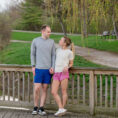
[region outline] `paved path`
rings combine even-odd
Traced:
[[[116,68],[118,68],[118,54],[117,54],[110,52],[97,50],[95,49],[87,48],[76,46],[75,51],[76,51],[76,55],[79,55],[88,60],[95,63],[111,67]]]
[[[95,49],[87,48],[76,46],[75,45],[75,49],[76,55],[77,55],[81,56],[90,61],[95,63],[111,67],[116,68],[118,68],[118,54],[110,52],[97,50]],[[23,41],[15,40],[11,40],[11,42],[16,42],[27,43],[31,43],[31,41]]]

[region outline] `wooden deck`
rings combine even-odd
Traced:
[[[33,112],[31,111],[19,110],[5,109],[0,109],[0,118],[59,118],[59,117],[55,117],[54,114],[56,112],[52,111],[47,111],[47,115],[46,116],[34,115],[30,114]],[[84,113],[86,114],[80,114],[72,113],[69,113],[65,114],[66,115],[60,117],[61,118],[116,118],[118,117],[106,116],[102,116],[104,115],[100,116],[102,115],[90,116],[91,115]]]
[[[118,69],[116,68],[82,68],[74,67],[69,70],[70,74],[68,89],[68,100],[66,108],[73,113],[72,115],[68,114],[63,117],[72,118],[90,117],[91,118],[91,116],[84,114],[86,113],[93,115],[97,115],[97,114],[101,115],[105,114],[114,116],[114,115],[118,118]],[[31,66],[22,65],[12,65],[0,64],[0,106],[18,107],[33,108],[33,91],[34,89],[33,84],[33,78]],[[51,94],[51,86],[49,86],[46,103],[46,108],[49,110],[54,110],[56,109],[56,105],[54,100]],[[39,117],[39,115],[37,116],[33,116],[31,115],[31,111],[25,112],[16,111],[11,113],[11,112],[7,110],[8,112],[3,111],[3,114],[1,111],[1,114],[11,116],[15,117],[16,114],[19,117],[23,116],[25,117],[29,116],[30,117]],[[45,117],[50,118],[54,117],[52,113],[50,113]],[[75,113],[84,113],[80,117],[80,114],[75,115]],[[1,116],[0,118],[5,118]],[[95,118],[98,116],[94,116],[94,118]],[[100,116],[97,118],[101,118],[101,116]]]

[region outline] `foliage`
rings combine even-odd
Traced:
[[[42,24],[43,23],[41,17],[43,12],[42,9],[42,5],[41,7],[42,3],[42,0],[24,0],[26,1],[21,4],[21,10],[22,8],[21,12],[22,20],[21,18],[21,23],[24,28],[24,29],[29,30],[39,30]]]
[[[5,14],[6,13],[1,13],[0,16],[0,50],[4,48],[4,46],[8,44],[11,36],[11,24],[10,26],[11,23],[9,18],[10,17]]]

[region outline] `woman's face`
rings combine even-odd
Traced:
[[[66,45],[65,44],[64,40],[66,40],[62,37],[60,41],[59,40],[59,45],[62,46]]]

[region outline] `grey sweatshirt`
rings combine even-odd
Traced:
[[[42,37],[38,37],[36,38],[32,41],[31,48],[31,65],[34,66],[39,69],[48,69],[52,67],[53,69],[55,66],[55,44],[53,40],[51,39],[43,39]]]

